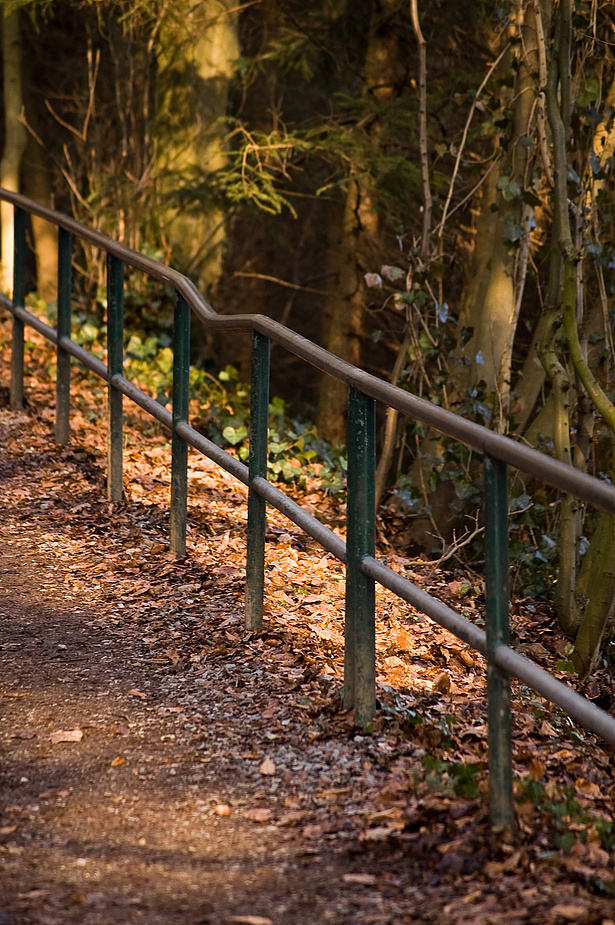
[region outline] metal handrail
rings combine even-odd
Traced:
[[[518,677],[610,743],[615,745],[615,719],[508,646],[507,533],[506,464],[511,465],[610,514],[615,514],[615,487],[409,393],[347,363],[279,323],[260,314],[218,315],[189,278],[62,214],[15,193],[0,189],[0,198],[15,205],[15,282],[13,300],[0,295],[0,304],[13,313],[12,401],[19,406],[23,396],[23,324],[30,325],[58,347],[58,392],[56,432],[60,443],[68,441],[68,357],[72,356],[109,383],[110,437],[108,484],[109,498],[122,497],[122,423],[121,398],[124,394],[172,431],[171,546],[178,552],[185,550],[186,450],[190,444],[248,486],[248,546],[246,576],[246,627],[257,630],[263,621],[265,506],[268,502],[347,565],[344,693],[346,706],[354,707],[356,720],[361,726],[370,720],[375,709],[374,581],[378,582],[488,657],[490,812],[494,825],[513,825],[511,734],[509,674]],[[487,632],[484,631],[374,558],[373,501],[376,399],[477,450],[485,455],[485,495]],[[348,539],[346,543],[266,479],[269,352],[271,341],[349,386]],[[188,419],[189,310],[213,330],[253,332],[253,348],[249,466],[245,465],[189,426]],[[137,269],[173,288],[177,294],[174,340],[173,412],[169,411],[122,376],[123,265]],[[109,366],[70,340],[70,260],[73,234],[108,253]],[[25,309],[25,212],[59,226],[58,329],[52,328]]]

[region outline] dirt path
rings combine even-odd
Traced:
[[[426,783],[423,759],[430,729],[419,740],[380,719],[375,735],[357,735],[341,708],[329,651],[270,620],[262,637],[246,637],[241,628],[241,576],[232,554],[233,502],[223,485],[212,488],[208,508],[210,547],[221,547],[218,557],[179,560],[164,551],[165,512],[154,504],[107,505],[98,458],[78,444],[64,451],[54,445],[44,411],[35,417],[0,409],[0,709],[0,925],[151,923],[274,925],[448,923],[612,923],[613,857],[595,843],[572,855],[572,864],[539,833],[499,850],[487,832],[485,800],[441,779],[438,785]],[[478,726],[482,704],[463,706],[462,672],[458,672],[459,715],[466,715],[473,749],[483,733]],[[155,470],[143,474],[143,485],[155,486]]]

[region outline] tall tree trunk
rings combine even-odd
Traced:
[[[499,168],[492,171],[481,195],[474,253],[462,302],[460,325],[472,329],[473,333],[466,345],[458,351],[459,365],[454,377],[461,392],[483,381],[486,395],[492,396],[494,408],[493,428],[505,432],[510,411],[510,384],[513,346],[524,286],[529,250],[532,209],[523,199],[522,192],[531,187],[533,155],[527,142],[535,118],[536,82],[539,67],[535,9],[531,3],[519,8],[514,30],[521,39],[516,52],[511,51],[502,58],[498,71],[507,72],[514,66],[516,77],[509,105],[513,108],[513,126],[508,155]]]
[[[365,170],[358,167],[349,184],[337,241],[333,245],[333,264],[339,272],[335,287],[327,301],[324,314],[325,329],[324,342],[330,351],[356,365],[361,364],[361,342],[365,316],[364,274],[373,268],[377,250],[379,223],[378,209],[372,183]],[[374,0],[370,19],[369,36],[363,73],[362,96],[383,103],[393,98],[400,69],[399,31],[395,26],[394,17],[401,4],[400,0]],[[345,385],[325,375],[322,381],[319,398],[318,425],[321,436],[332,443],[343,443],[346,438],[346,414],[347,392]],[[377,146],[380,129],[376,119],[371,128],[372,145]]]
[[[25,129],[20,120],[23,105],[21,63],[22,57],[19,13],[15,10],[1,21],[3,69],[5,141],[3,155],[0,164],[0,185],[9,191],[19,192],[20,167],[26,141]],[[13,251],[14,243],[13,220],[13,206],[3,202],[0,207],[0,219],[2,242],[0,276],[0,289],[5,292],[12,292],[13,282]]]
[[[219,209],[203,207],[189,211],[176,206],[166,207],[165,200],[176,193],[178,186],[193,179],[202,180],[204,175],[225,165],[224,150],[227,130],[223,121],[227,111],[230,80],[239,54],[237,23],[237,5],[231,0],[204,0],[197,4],[182,0],[163,22],[157,52],[159,68],[156,131],[158,150],[156,167],[159,175],[159,187],[164,214],[164,233],[180,268],[196,278],[204,291],[210,292],[219,280],[226,237],[224,215]]]
[[[338,240],[333,252],[333,262],[338,272],[335,288],[325,308],[329,323],[326,346],[331,352],[355,365],[361,365],[361,338],[365,308],[363,276],[369,264],[369,254],[376,252],[373,243],[377,240],[378,216],[368,179],[352,180],[349,186]],[[346,418],[347,388],[345,384],[325,375],[321,385],[319,399],[318,425],[321,436],[333,444],[345,443],[346,438]]]
[[[52,206],[52,173],[46,150],[40,140],[41,128],[38,124],[35,98],[28,79],[28,62],[24,61],[25,81],[24,92],[26,116],[29,128],[22,166],[22,187],[25,195],[45,205]],[[54,300],[57,294],[58,244],[57,227],[39,218],[32,216],[31,223],[36,265],[37,293],[40,299],[48,303]]]

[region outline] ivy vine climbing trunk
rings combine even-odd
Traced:
[[[459,324],[471,334],[466,344],[460,344],[457,350],[456,385],[461,393],[480,384],[493,408],[493,427],[501,432],[507,431],[510,408],[512,353],[527,272],[534,207],[539,201],[536,195],[534,169],[536,157],[532,136],[539,133],[540,110],[536,105],[538,76],[541,70],[537,37],[537,13],[534,3],[518,5],[509,33],[500,35],[498,51],[500,59],[496,73],[500,79],[502,112],[495,123],[510,121],[510,138],[500,133],[495,139],[493,166],[479,195],[474,251],[462,300]],[[506,92],[504,76],[515,73],[514,84]]]

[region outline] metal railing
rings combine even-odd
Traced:
[[[510,647],[509,634],[507,466],[512,466],[611,514],[615,514],[615,487],[475,424],[354,367],[277,322],[259,314],[218,315],[187,277],[64,215],[9,191],[0,190],[0,198],[15,205],[15,260],[13,300],[0,295],[0,303],[13,314],[11,401],[14,408],[23,407],[24,325],[30,325],[57,346],[56,440],[62,444],[69,441],[70,357],[74,357],[108,383],[109,429],[107,491],[109,500],[122,500],[122,399],[125,395],[172,431],[170,542],[173,551],[185,554],[187,501],[187,449],[192,446],[249,487],[245,607],[245,628],[258,631],[263,617],[266,504],[272,505],[346,565],[344,696],[346,708],[354,708],[356,725],[365,726],[375,714],[375,585],[376,581],[481,653],[487,660],[488,733],[490,815],[493,826],[514,826],[510,685],[511,674],[563,709],[571,718],[615,745],[615,719]],[[486,580],[486,632],[375,558],[374,490],[375,468],[375,404],[377,400],[483,453]],[[347,543],[267,480],[267,449],[270,347],[272,342],[349,386],[347,508]],[[253,332],[248,467],[192,428],[188,422],[190,320],[191,312],[211,330]],[[175,290],[172,413],[123,377],[123,271],[127,264]],[[71,340],[71,274],[73,234],[107,253],[108,366]],[[59,238],[57,329],[50,327],[25,309],[27,212],[57,225]]]

